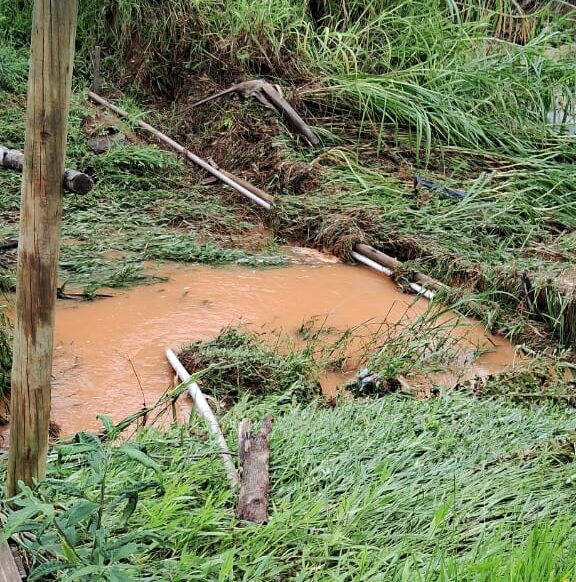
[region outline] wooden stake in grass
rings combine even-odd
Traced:
[[[269,439],[272,427],[273,418],[269,416],[264,419],[261,432],[254,435],[251,431],[251,422],[246,419],[241,422],[239,428],[239,453],[242,470],[241,479],[241,486],[237,511],[239,521],[258,523],[266,523],[268,519],[269,491]]]
[[[56,296],[62,205],[62,190],[77,11],[77,0],[35,0],[32,29],[26,137],[25,142],[21,205],[12,381],[10,444],[6,487],[8,498],[17,493],[19,480],[31,486],[34,480],[45,476],[50,411],[50,381],[52,362],[55,300]]]

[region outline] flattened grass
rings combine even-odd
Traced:
[[[108,54],[106,68],[118,81],[128,69],[131,89],[173,101],[170,112],[155,120],[162,125],[176,124],[179,134],[210,153],[216,131],[223,146],[214,148],[223,167],[247,176],[281,197],[272,222],[278,236],[327,248],[345,257],[360,239],[374,244],[480,299],[489,325],[525,342],[543,322],[563,345],[575,345],[575,286],[558,285],[573,253],[576,218],[571,197],[575,155],[574,139],[549,124],[550,111],[570,115],[576,90],[576,68],[569,47],[573,22],[568,9],[548,5],[528,10],[516,2],[381,2],[272,2],[223,4],[174,2],[158,4],[146,2],[84,4],[81,11],[80,58],[87,67],[93,42],[118,47]],[[71,154],[103,175],[112,189],[130,191],[118,209],[117,198],[106,196],[105,180],[99,185],[103,203],[94,208],[116,226],[103,206],[108,205],[122,218],[121,239],[134,239],[131,252],[136,263],[153,255],[163,259],[222,261],[235,259],[226,240],[212,249],[203,236],[224,230],[240,235],[245,225],[261,220],[253,216],[241,219],[215,196],[202,203],[208,192],[195,184],[193,196],[166,192],[180,190],[183,179],[166,158],[147,156],[145,149],[114,152],[103,158],[90,157],[71,139]],[[317,114],[325,149],[318,158],[294,148],[294,144],[264,136],[251,148],[252,133],[234,119],[245,111],[223,115],[220,107],[191,124],[194,134],[178,118],[179,103],[203,88],[208,72],[212,85],[263,74],[284,84],[305,85],[289,96],[309,120]],[[463,203],[434,199],[423,201],[410,192],[413,175],[425,175],[472,193]],[[299,190],[282,180],[283,157],[298,158],[309,170],[326,164],[323,174]],[[164,235],[168,223],[196,225],[185,237]],[[133,210],[142,200],[155,224]],[[525,272],[533,290],[528,294],[521,280]],[[99,233],[114,242],[115,230]],[[251,134],[238,139],[235,146],[234,131]],[[4,22],[4,35],[17,41]],[[128,169],[119,156],[131,156]],[[136,237],[146,229],[152,236]]]
[[[575,143],[545,123],[557,93],[574,94],[574,60],[544,54],[567,40],[567,20],[543,8],[526,20],[515,2],[319,2],[313,15],[302,2],[273,1],[260,3],[162,2],[83,3],[79,67],[86,72],[94,40],[120,49],[107,59],[118,66],[135,55],[129,77],[168,96],[185,95],[187,78],[207,70],[225,82],[241,75],[263,75],[313,84],[298,95],[319,116],[339,115],[322,132],[326,146],[346,149],[345,158],[327,167],[320,190],[299,199],[284,188],[273,221],[285,235],[346,254],[361,235],[450,283],[461,284],[520,322],[526,313],[546,320],[568,344],[575,324],[572,299],[547,282],[570,264],[575,218],[571,195]],[[79,437],[79,448],[57,446],[50,462],[51,477],[35,494],[20,500],[24,514],[10,515],[8,527],[32,555],[38,579],[50,571],[61,580],[82,574],[89,579],[224,580],[562,580],[575,576],[574,467],[573,449],[576,426],[571,411],[548,404],[518,404],[454,393],[424,402],[396,395],[367,403],[345,402],[333,409],[294,406],[290,411],[282,397],[240,402],[222,421],[231,441],[240,417],[258,419],[272,410],[278,417],[272,438],[272,521],[263,528],[238,528],[224,476],[199,420],[165,434],[151,430],[140,433],[129,455],[105,443],[95,458],[84,446],[96,447],[93,437]],[[139,276],[132,263],[156,256],[183,260],[196,256],[230,260],[229,247],[205,245],[204,233],[214,234],[214,223],[229,233],[246,233],[255,215],[239,214],[197,185],[189,188],[180,168],[155,150],[138,148],[97,159],[86,151],[80,131],[83,106],[72,116],[71,161],[93,169],[100,181],[91,196],[66,202],[64,277],[91,285],[103,284],[106,250],[123,252],[118,278]],[[461,204],[433,197],[418,200],[409,187],[411,175],[426,172],[473,193]],[[15,41],[26,42],[27,12],[19,5],[0,0],[0,30]],[[2,174],[2,235],[14,236],[17,205],[17,179]],[[21,115],[4,115],[1,138],[18,147],[22,141]],[[22,73],[22,55],[4,50],[17,66],[2,69],[1,82],[12,91]],[[495,39],[509,26],[522,48]],[[96,522],[91,516],[105,500],[106,519]],[[382,161],[389,153],[400,163],[383,171]],[[22,102],[9,97],[13,113],[22,112]],[[36,538],[17,534],[20,528],[35,531]],[[525,271],[533,293],[521,281]],[[353,157],[372,148],[377,154]]]
[[[238,527],[234,515],[235,500],[229,493],[224,472],[211,444],[203,440],[205,425],[195,416],[189,428],[180,427],[163,434],[151,429],[140,433],[134,446],[144,452],[150,461],[106,445],[108,505],[124,490],[134,490],[142,483],[135,510],[126,523],[129,533],[141,532],[141,540],[134,539],[133,552],[95,566],[91,579],[115,579],[106,575],[114,568],[122,568],[125,578],[156,580],[491,580],[561,580],[576,573],[574,524],[574,463],[569,456],[559,454],[555,442],[574,442],[575,423],[572,412],[553,406],[518,406],[502,400],[480,400],[454,393],[424,402],[395,395],[368,402],[344,402],[335,408],[299,407],[278,409],[274,399],[242,401],[221,420],[231,442],[239,419],[247,414],[255,420],[270,412],[278,411],[271,442],[271,518],[267,526]],[[49,559],[72,564],[58,579],[66,579],[83,566],[66,557],[54,519],[66,515],[83,498],[98,500],[100,485],[93,467],[84,461],[87,439],[80,439],[80,445],[57,447],[52,452],[48,480],[35,495],[43,504],[27,515],[8,516],[8,532],[17,525],[36,531],[36,539],[17,534],[38,568]],[[109,548],[128,538],[120,518],[124,505],[106,509],[102,534]],[[93,545],[94,539],[89,520],[74,524],[77,555]],[[34,506],[22,496],[23,508]],[[159,486],[143,486],[158,480]],[[50,539],[51,555],[45,550]]]
[[[202,381],[203,391],[214,398],[227,408],[234,404],[245,395],[256,398],[272,394],[280,394],[288,401],[294,398],[305,402],[318,396],[321,390],[318,380],[318,367],[314,360],[311,347],[302,349],[302,351],[288,350],[289,356],[279,348],[284,344],[281,337],[276,338],[276,343],[271,345],[264,338],[241,329],[223,329],[218,336],[206,342],[198,341],[182,348],[178,356],[187,371],[191,374],[210,368],[210,372]]]
[[[82,93],[74,97],[70,116],[67,165],[94,175],[96,186],[89,194],[82,196],[66,193],[64,199],[60,284],[83,289],[89,298],[99,287],[119,287],[153,280],[147,273],[146,261],[172,261],[221,264],[240,262],[251,264],[282,264],[282,257],[271,240],[259,248],[241,249],[244,232],[262,224],[257,215],[240,207],[235,208],[223,203],[221,194],[195,181],[185,169],[183,162],[171,153],[139,141],[128,124],[115,119],[97,119]],[[25,101],[23,96],[0,90],[0,143],[6,147],[22,149],[24,137]],[[0,238],[16,238],[18,231],[21,175],[4,169],[0,169]],[[87,148],[87,137],[102,131],[129,133],[131,142],[123,146],[117,145],[103,155],[95,155]],[[11,281],[11,269],[0,268],[3,280]]]

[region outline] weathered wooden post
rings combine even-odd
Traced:
[[[77,0],[35,0],[32,27],[27,120],[21,202],[13,363],[12,375],[11,419],[7,480],[7,497],[17,494],[19,480],[31,486],[34,479],[45,476],[51,391],[50,386],[52,363],[54,318],[59,252],[62,205],[62,189],[77,12]]]

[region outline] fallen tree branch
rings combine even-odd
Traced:
[[[296,111],[282,96],[278,90],[271,84],[266,81],[260,79],[256,79],[236,84],[229,88],[218,92],[201,100],[196,102],[184,109],[181,113],[185,113],[195,107],[231,93],[237,93],[246,98],[253,97],[265,105],[271,105],[286,121],[298,134],[302,135],[311,146],[318,146],[319,140],[310,127],[300,116]]]
[[[237,511],[237,518],[242,521],[256,523],[266,523],[268,519],[269,491],[269,439],[272,427],[273,419],[270,415],[264,419],[261,432],[252,434],[250,420],[246,419],[239,424],[239,452],[242,471],[241,476],[241,485]]]
[[[97,298],[111,298],[116,296],[112,294],[100,293],[96,293],[88,295],[86,293],[64,292],[63,288],[59,287],[57,289],[57,299],[70,300],[84,301],[88,301]]]
[[[85,173],[70,169],[65,169],[63,180],[63,184],[66,189],[77,194],[86,194],[93,188],[94,184],[93,178]],[[22,172],[24,164],[24,155],[22,151],[5,148],[0,145],[0,166],[20,172]]]
[[[267,83],[262,87],[262,91],[265,96],[275,108],[293,128],[296,132],[302,135],[311,146],[316,146],[319,142],[318,138],[293,108],[279,93],[271,84]]]
[[[260,79],[255,79],[238,83],[228,88],[206,97],[193,103],[180,112],[180,114],[186,113],[193,108],[232,93],[237,93],[246,98],[254,97],[260,101],[263,105],[268,105],[260,93],[263,85],[268,83]]]

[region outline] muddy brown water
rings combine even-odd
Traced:
[[[257,269],[237,267],[169,266],[162,272],[170,278],[167,282],[130,289],[113,297],[89,302],[60,301],[57,308],[52,407],[52,419],[60,425],[63,435],[99,427],[98,414],[108,414],[115,422],[160,398],[171,384],[173,375],[164,357],[165,348],[179,349],[184,343],[212,338],[224,327],[241,324],[253,330],[281,330],[296,337],[302,324],[313,320],[327,328],[343,330],[370,321],[372,325],[411,321],[427,310],[428,301],[401,292],[389,279],[364,267],[346,265],[308,256],[306,263],[277,268]],[[463,363],[467,362],[465,376],[493,374],[514,363],[515,348],[503,338],[487,335],[479,324],[464,321],[453,332],[461,337]],[[344,375],[329,373],[322,380],[325,394],[333,394],[337,385],[345,379]],[[475,347],[490,350],[474,359]],[[188,409],[189,404],[184,401],[181,406]],[[446,315],[447,320],[456,316]]]

